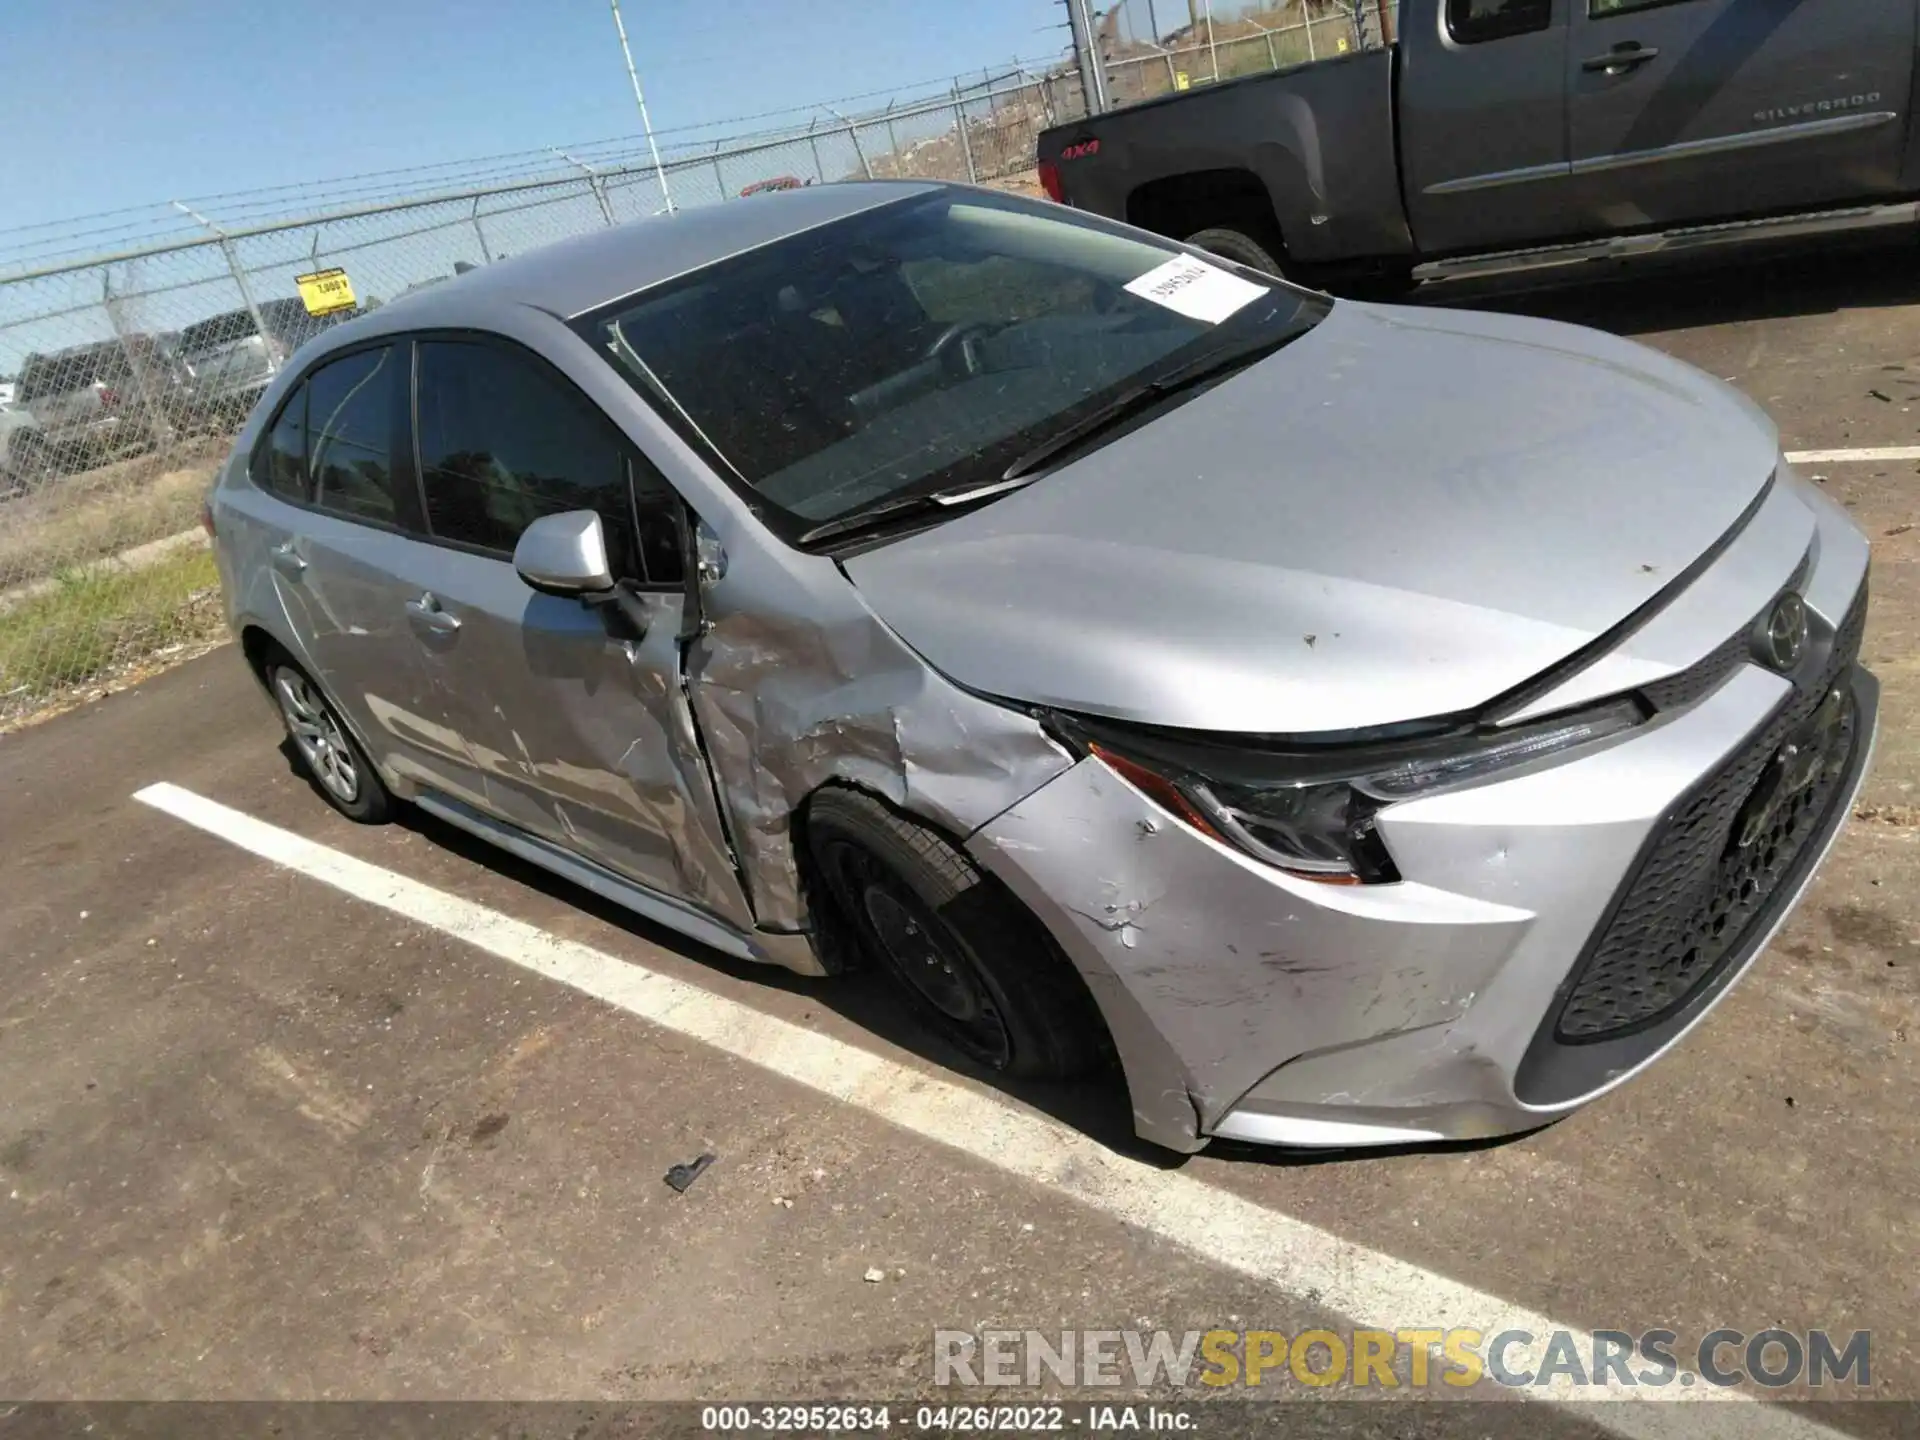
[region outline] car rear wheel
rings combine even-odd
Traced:
[[[859,791],[832,789],[817,795],[807,811],[806,834],[811,858],[838,916],[858,939],[859,952],[893,979],[922,1025],[986,1068],[1017,1078],[1066,1079],[1094,1068],[1103,1054],[1105,1030],[1084,984],[1036,921],[1003,888],[939,835]]]
[[[1284,277],[1281,262],[1262,240],[1240,230],[1224,227],[1206,228],[1186,237],[1186,242],[1220,257],[1276,277]]]
[[[17,493],[27,493],[38,488],[52,477],[55,467],[53,458],[40,435],[28,433],[14,435],[11,439],[4,480],[0,484],[10,484]]]
[[[392,798],[360,746],[322,692],[299,667],[283,655],[275,655],[266,666],[267,683],[300,760],[321,795],[339,812],[358,823],[379,824],[391,817]]]

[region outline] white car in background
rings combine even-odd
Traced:
[[[8,400],[0,400],[0,500],[26,492],[42,473],[44,452],[39,443],[40,427],[30,412]]]

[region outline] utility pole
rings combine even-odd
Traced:
[[[619,6],[619,0],[610,0],[611,9],[626,67],[642,120],[658,183],[668,212],[672,213],[675,209],[667,178],[651,125],[647,107],[634,63]]]
[[[1103,63],[1097,47],[1091,0],[1064,0],[1069,16],[1069,24],[1087,109],[1090,115],[1103,113],[1110,107]]]

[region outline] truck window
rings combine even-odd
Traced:
[[[1552,19],[1552,0],[1446,0],[1446,22],[1450,37],[1459,44],[1476,44],[1544,30],[1550,26]],[[1605,5],[1609,0],[1589,0],[1596,5]],[[1666,3],[1666,0],[1647,0],[1647,3]]]
[[[1588,17],[1595,19],[1678,3],[1680,0],[1588,0]]]

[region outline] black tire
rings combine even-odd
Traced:
[[[1211,227],[1185,237],[1187,243],[1229,260],[1278,278],[1285,278],[1281,262],[1263,237],[1259,238],[1240,230],[1224,227]]]
[[[1014,1077],[1061,1080],[1084,1073],[1101,1063],[1106,1030],[1083,983],[1038,923],[1008,892],[939,835],[862,792],[831,788],[813,797],[804,826],[814,873],[863,956],[889,975],[923,1026],[989,1070]]]
[[[357,823],[376,825],[390,820],[396,802],[329,697],[284,650],[274,647],[264,657],[261,671],[270,695],[280,713],[289,738],[312,785],[334,809]]]
[[[52,456],[39,434],[29,433],[15,435],[10,443],[7,476],[20,494],[28,493],[38,488],[51,479],[56,467]]]

